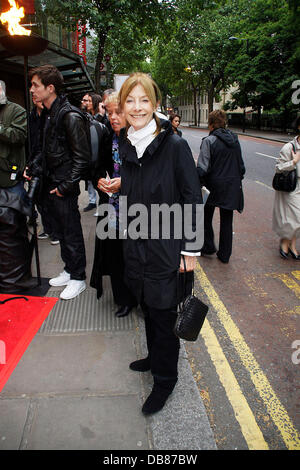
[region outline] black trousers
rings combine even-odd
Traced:
[[[51,236],[53,235],[53,229],[51,223],[51,219],[48,212],[47,208],[48,207],[43,204],[37,203],[37,209],[41,216],[42,225],[43,225],[44,232]]]
[[[165,310],[162,310],[147,306],[143,301],[141,306],[145,316],[145,324],[147,345],[151,368],[151,372],[154,379],[154,383],[171,391],[174,387],[177,381],[178,371],[178,361],[180,345],[179,338],[174,334],[173,330],[177,316],[176,313],[176,307]]]
[[[123,274],[122,270],[120,274],[115,273],[110,275],[112,291],[114,300],[117,305],[124,306],[133,307],[137,306],[137,301],[125,283],[123,278]]]
[[[53,230],[53,235],[60,241],[61,257],[65,265],[64,270],[71,274],[71,279],[78,280],[84,280],[86,277],[85,271],[86,265],[85,247],[80,218],[80,213],[78,207],[78,195],[68,195],[61,197],[54,194],[49,194],[49,191],[45,191],[43,195],[43,204],[45,204],[49,219],[50,224]]]
[[[232,233],[233,215],[233,211],[221,208],[219,208],[220,216],[220,226],[219,243],[218,256],[225,262],[229,261],[232,251]],[[216,251],[214,240],[214,234],[212,222],[215,209],[215,206],[206,204],[204,210],[204,249],[210,252]]]

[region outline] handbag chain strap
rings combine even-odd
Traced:
[[[186,274],[187,270],[186,269],[186,264],[185,257],[186,256],[182,255],[181,256],[183,260],[184,267],[184,271],[183,273],[177,272],[177,305],[178,305],[181,312],[182,308],[183,301],[181,302],[180,303],[179,294],[180,290],[179,285],[179,280],[180,274],[183,274],[183,282],[184,286],[183,299],[184,299],[187,297],[186,292]],[[194,295],[194,274],[192,277],[192,295]]]

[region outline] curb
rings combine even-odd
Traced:
[[[180,339],[180,349],[178,367],[178,382],[174,391],[163,409],[159,412],[146,418],[149,427],[150,439],[154,450],[217,450],[217,446],[213,432],[199,390],[192,373],[185,347],[184,342]],[[147,354],[147,350],[144,323],[143,318],[138,314],[136,332],[137,334],[138,348],[143,357]],[[141,373],[143,401],[152,389],[153,380],[150,373]]]
[[[267,136],[258,135],[246,133],[241,132],[234,129],[228,128],[237,134],[238,135],[245,136],[267,140],[276,142],[285,143],[289,142],[293,137],[292,135],[286,137],[286,140],[278,138]],[[189,129],[194,129],[199,130],[208,131],[208,128],[206,128],[191,126],[182,124],[181,127],[183,127]]]

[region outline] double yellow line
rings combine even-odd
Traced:
[[[268,412],[279,431],[288,450],[300,450],[300,437],[298,432],[288,415],[286,410],[276,395],[267,378],[263,372],[223,303],[214,289],[199,263],[197,263],[197,267],[195,273],[198,280],[209,301],[226,331],[228,336],[235,348],[244,366],[249,373],[252,381]],[[254,450],[267,450],[269,447],[242,392],[215,334],[207,318],[201,330],[201,334],[205,342],[207,349],[216,369],[217,373],[229,399],[240,427],[249,449]]]

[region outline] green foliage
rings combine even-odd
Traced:
[[[95,73],[96,84],[99,84],[99,67],[105,54],[111,55],[110,73],[129,73],[135,70],[150,72],[159,85],[164,96],[168,95],[175,102],[176,96],[185,94],[208,93],[210,110],[214,97],[223,89],[234,84],[238,87],[230,102],[226,104],[228,109],[249,106],[256,110],[266,109],[291,110],[296,109],[291,100],[293,80],[299,79],[300,61],[300,19],[299,0],[96,0],[41,0],[48,16],[69,29],[75,29],[78,19],[87,24],[96,32],[94,57],[96,62]],[[228,40],[235,36],[237,40]]]
[[[235,94],[231,107],[250,105],[254,110],[263,107],[267,109],[294,109],[291,100],[291,85],[296,76],[296,70],[299,70],[299,20],[293,16],[293,12],[289,8],[288,2],[280,0],[256,0],[250,3],[246,0],[240,0],[241,5],[247,6],[247,13],[241,19],[239,26],[241,31],[246,33],[238,37],[248,39],[248,52],[244,41],[235,41],[236,56],[234,61],[230,62],[227,67],[227,71],[233,80],[238,83],[241,91]]]
[[[44,0],[46,14],[51,17],[58,23],[69,29],[76,30],[76,25],[79,20],[84,24],[88,24],[90,29],[94,30],[97,40],[95,74],[96,89],[99,90],[100,84],[100,65],[105,54],[113,51],[113,57],[122,52],[125,54],[125,47],[135,55],[135,60],[129,59],[130,68],[142,55],[140,43],[158,32],[162,26],[165,13],[169,16],[172,10],[172,2],[165,0]],[[113,64],[119,61],[114,59]],[[134,32],[136,33],[133,39]]]

